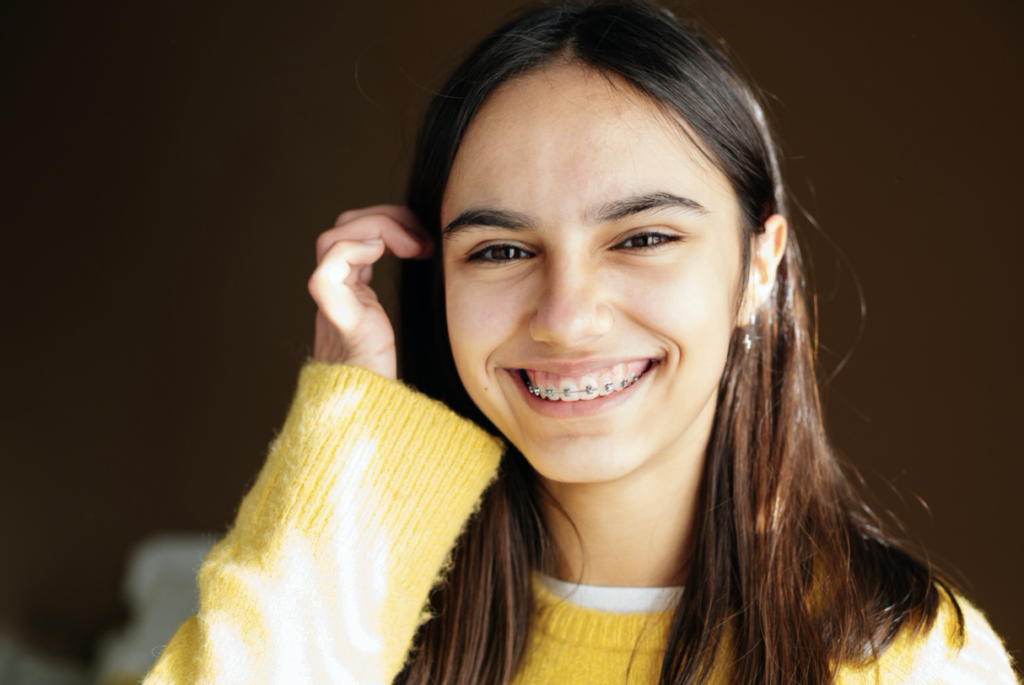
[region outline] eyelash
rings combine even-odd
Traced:
[[[494,244],[472,253],[467,256],[466,261],[500,264],[517,261],[525,256],[534,256],[528,250],[513,244]],[[647,231],[632,235],[611,249],[616,250],[653,250],[669,243],[676,242],[682,238],[653,231]],[[486,255],[500,251],[505,252],[516,252],[521,253],[521,257],[488,258]],[[654,240],[653,244],[631,245],[625,245],[630,242],[642,240],[646,242]]]
[[[467,256],[466,260],[487,263],[505,263],[518,260],[512,257],[498,258],[489,258],[484,255],[500,251],[508,252],[515,251],[523,254],[532,256],[532,254],[523,248],[510,244],[494,244],[474,252]]]
[[[675,236],[653,231],[644,231],[630,236],[613,248],[617,250],[624,249],[631,249],[648,250],[657,248],[663,245],[681,240],[680,236]],[[641,239],[658,239],[654,244],[635,245],[628,247],[623,246],[628,242]]]

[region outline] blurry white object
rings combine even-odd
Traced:
[[[176,534],[156,534],[140,542],[130,554],[123,591],[129,610],[129,621],[125,627],[104,637],[98,650],[95,682],[99,685],[137,681],[147,672],[181,623],[196,612],[198,599],[196,572],[204,557],[218,538],[212,534]]]

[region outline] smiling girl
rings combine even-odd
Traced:
[[[198,615],[182,626],[145,682],[290,683],[706,683],[1015,682],[1007,654],[982,615],[927,565],[892,541],[847,482],[823,432],[803,277],[772,136],[753,92],[712,45],[661,8],[632,2],[550,5],[526,14],[486,38],[435,97],[420,134],[406,207],[378,206],[344,213],[319,240],[310,290],[319,305],[313,361],[304,367],[290,415],[230,534],[210,554],[200,571],[201,602]],[[386,250],[406,259],[402,283],[403,379],[398,382],[394,330],[369,285],[374,264]]]

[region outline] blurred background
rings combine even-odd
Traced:
[[[210,539],[226,529],[284,417],[299,367],[310,352],[314,307],[305,286],[314,265],[313,240],[343,209],[401,200],[416,121],[432,89],[466,49],[521,3],[492,0],[394,0],[274,3],[179,0],[74,2],[10,0],[0,10],[0,195],[2,299],[0,389],[0,634],[27,650],[77,667],[95,662],[100,637],[131,619],[122,592],[130,550],[153,533],[173,531]],[[669,5],[713,32],[766,94],[785,145],[789,183],[820,229],[797,216],[815,271],[824,394],[833,439],[881,502],[905,523],[904,538],[923,544],[938,564],[955,575],[1018,656],[1024,648],[1024,547],[1021,286],[1024,135],[1024,3],[1010,0],[825,3],[808,0],[694,0]],[[376,281],[386,301],[395,290],[383,272]]]

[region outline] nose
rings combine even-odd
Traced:
[[[614,320],[613,310],[605,295],[598,273],[582,268],[573,268],[568,264],[559,265],[551,264],[546,270],[545,276],[540,284],[536,307],[530,321],[530,333],[534,340],[563,347],[576,347],[592,342],[611,330]]]

